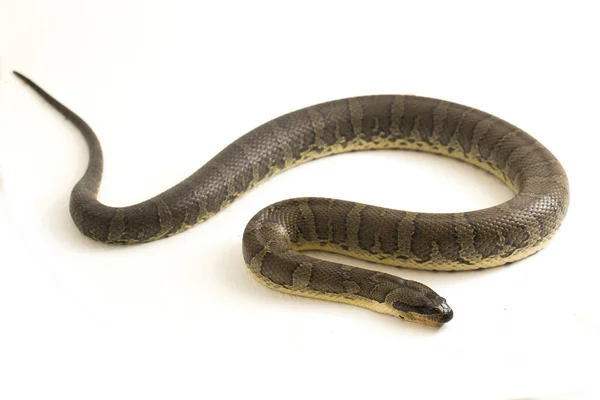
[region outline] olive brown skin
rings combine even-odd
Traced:
[[[16,72],[17,76],[76,126],[87,142],[90,156],[87,170],[71,193],[70,210],[74,223],[85,236],[106,243],[131,244],[148,242],[177,234],[211,217],[242,194],[273,175],[305,162],[331,155],[353,151],[384,149],[403,149],[424,151],[452,157],[482,168],[504,181],[516,193],[513,198],[497,206],[469,212],[440,214],[409,212],[332,199],[314,198],[289,199],[269,206],[257,213],[247,225],[243,238],[243,256],[253,276],[268,287],[287,293],[352,304],[412,321],[438,326],[452,320],[453,313],[444,299],[424,285],[388,274],[317,259],[303,254],[304,250],[329,251],[392,266],[445,271],[490,268],[522,259],[542,249],[555,234],[567,212],[569,200],[569,188],[566,174],[559,162],[542,144],[515,126],[482,111],[446,101],[415,96],[389,95],[368,96],[337,100],[312,106],[281,116],[254,129],[228,146],[188,178],[149,200],[128,207],[110,207],[97,200],[102,173],[103,159],[100,144],[92,129],[79,117],[26,77]]]

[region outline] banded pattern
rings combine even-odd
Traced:
[[[74,223],[84,235],[102,242],[127,244],[146,242],[174,235],[212,216],[239,196],[270,176],[304,162],[338,153],[375,149],[409,149],[436,153],[459,159],[487,170],[509,185],[517,195],[499,206],[471,212],[441,214],[408,212],[331,199],[309,198],[287,200],[265,208],[250,221],[244,233],[243,253],[250,270],[264,284],[280,291],[354,304],[414,321],[436,325],[447,322],[453,315],[443,299],[426,286],[391,275],[324,261],[301,254],[302,250],[319,249],[395,266],[436,270],[464,270],[492,267],[521,259],[541,249],[556,232],[567,211],[569,198],[567,177],[559,162],[543,145],[515,126],[484,112],[457,104],[424,97],[384,95],[344,99],[316,105],[281,116],[255,129],[235,141],[187,179],[154,198],[130,207],[109,207],[97,201],[102,171],[102,153],[96,136],[86,123],[27,78],[16,74],[77,126],[87,140],[90,150],[90,161],[86,173],[73,189],[70,206]]]

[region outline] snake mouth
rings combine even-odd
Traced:
[[[444,300],[440,298],[441,302],[436,306],[418,306],[408,305],[401,302],[395,302],[393,306],[396,310],[400,311],[400,315],[407,320],[432,326],[441,326],[453,319],[453,311]]]
[[[452,314],[426,315],[409,313],[408,315],[402,318],[408,321],[437,328],[441,328],[447,322],[452,319]]]
[[[453,311],[448,308],[448,310],[441,313],[425,315],[421,314],[415,314],[411,315],[411,321],[435,327],[440,327],[451,320],[453,317]]]

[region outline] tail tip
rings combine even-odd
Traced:
[[[21,79],[24,80],[28,79],[26,77],[17,71],[16,70],[13,70],[12,73]]]

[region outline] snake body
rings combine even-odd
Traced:
[[[100,144],[95,134],[83,120],[23,75],[14,73],[76,126],[87,141],[90,157],[86,172],[72,190],[70,211],[76,226],[85,235],[100,242],[128,244],[148,242],[177,234],[211,217],[242,194],[273,175],[302,163],[334,154],[371,149],[409,149],[435,153],[459,159],[482,168],[504,181],[515,193],[514,197],[500,205],[476,211],[444,214],[407,212],[334,199],[302,198],[287,200],[269,206],[256,214],[247,225],[243,237],[243,256],[253,276],[270,288],[293,294],[353,304],[412,321],[438,326],[450,320],[454,314],[443,298],[425,285],[388,274],[317,259],[304,254],[303,250],[323,250],[389,265],[431,270],[470,270],[498,266],[524,258],[543,248],[555,233],[567,212],[569,197],[567,176],[557,159],[538,141],[513,125],[482,111],[446,101],[415,96],[383,95],[343,99],[316,105],[287,114],[262,125],[236,140],[188,178],[164,192],[144,202],[126,207],[111,207],[98,202],[97,196],[101,180],[103,160]]]

